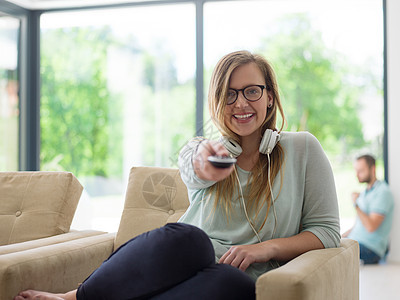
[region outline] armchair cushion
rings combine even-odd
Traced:
[[[178,169],[168,168],[144,167],[133,167],[130,173],[123,213],[115,242],[115,249],[130,239],[144,232],[163,226],[167,223],[177,221],[187,209],[189,202],[186,187],[181,179],[180,174]]]
[[[64,172],[0,172],[0,245],[4,245],[32,240],[51,236],[68,232],[83,188],[77,179],[72,173]]]

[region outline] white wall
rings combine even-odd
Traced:
[[[400,1],[396,0],[387,0],[387,53],[388,95],[388,155],[389,183],[395,199],[395,205],[391,244],[391,250],[387,261],[394,262],[400,262],[400,131],[399,133],[400,125],[400,40]]]

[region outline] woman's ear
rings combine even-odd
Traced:
[[[268,108],[271,108],[273,105],[273,97],[271,93],[269,92],[267,92],[267,104]]]

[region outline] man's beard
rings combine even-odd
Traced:
[[[360,181],[360,183],[365,183],[369,184],[371,181],[371,175],[368,175],[368,176]]]

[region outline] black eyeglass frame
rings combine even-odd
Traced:
[[[245,99],[250,102],[255,102],[259,100],[260,100],[263,95],[263,90],[267,88],[266,87],[265,85],[253,85],[255,84],[247,86],[242,89],[237,89],[229,88],[228,91],[231,90],[235,91],[236,93],[236,97],[234,101],[230,103],[227,103],[227,105],[231,105],[235,103],[237,101],[240,90],[241,91]],[[244,92],[245,89],[252,87],[254,87],[255,86],[261,88],[261,94],[259,98],[255,100],[251,100],[247,98]]]

